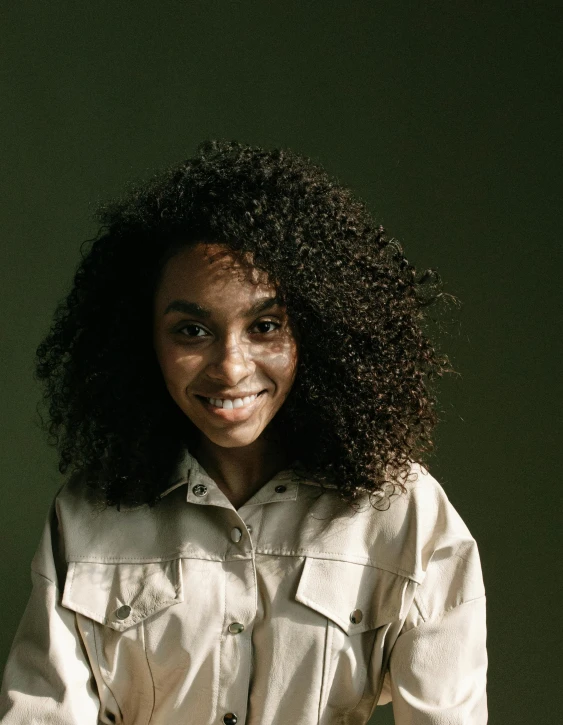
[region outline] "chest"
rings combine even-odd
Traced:
[[[165,561],[109,564],[86,562],[70,563],[62,604],[75,611],[77,624],[95,675],[110,722],[183,724],[185,712],[199,712],[198,723],[220,723],[222,714],[235,713],[239,723],[287,723],[287,717],[303,723],[316,723],[320,711],[327,724],[336,714],[360,712],[372,706],[382,684],[386,659],[413,585],[411,581],[372,566],[295,554],[282,556],[257,551],[250,542],[249,554],[220,560],[178,557]]]

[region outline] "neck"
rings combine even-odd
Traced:
[[[206,437],[202,435],[194,453],[195,457],[208,474],[236,507],[240,506],[246,501],[278,472],[286,467],[290,462],[287,452],[277,437],[273,437],[270,431],[269,437],[261,436],[248,446],[233,448],[222,447],[215,444]]]

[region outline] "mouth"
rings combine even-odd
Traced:
[[[200,395],[195,395],[207,412],[219,419],[230,421],[238,421],[245,420],[251,416],[262,403],[267,391],[263,389],[260,393],[243,398],[238,398],[234,400],[221,400],[212,398],[208,398]]]

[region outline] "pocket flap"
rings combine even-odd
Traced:
[[[306,558],[296,594],[296,600],[319,612],[334,622],[349,635],[360,633],[377,628],[401,616],[407,586],[410,580],[394,573],[367,565],[326,559]]]
[[[181,569],[179,559],[154,563],[114,564],[87,562],[70,562],[68,569],[62,601],[62,605],[86,616],[117,631],[123,631],[144,619],[173,604],[183,601]]]

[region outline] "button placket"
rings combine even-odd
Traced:
[[[253,558],[249,554],[249,558],[225,560],[225,596],[226,608],[224,614],[224,635],[222,639],[219,688],[218,713],[224,713],[219,716],[234,715],[241,723],[246,716],[247,695],[250,682],[252,659],[251,640],[252,624],[256,616],[256,578]],[[223,722],[236,722],[231,719]]]

